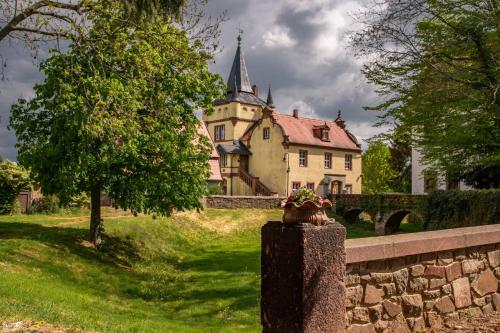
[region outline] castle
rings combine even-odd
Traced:
[[[241,46],[241,36],[238,36],[238,45],[227,83],[227,95],[224,99],[214,101],[214,111],[210,114],[204,113],[202,118],[215,145],[219,154],[220,169],[223,180],[223,191],[228,195],[273,195],[288,196],[292,191],[301,187],[306,187],[323,196],[333,193],[361,193],[361,147],[354,135],[347,130],[345,122],[340,115],[333,121],[307,118],[301,117],[298,110],[293,110],[293,115],[280,114],[276,109],[270,87],[265,101],[260,98],[257,86],[251,86]]]

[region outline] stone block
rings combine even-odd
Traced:
[[[389,323],[388,330],[390,332],[406,333],[411,332],[411,331],[408,326],[404,316],[401,312],[400,314],[398,314],[394,320]]]
[[[429,284],[429,288],[432,289],[440,287],[446,284],[446,279],[442,278],[443,279],[430,279]]]
[[[483,296],[489,293],[496,292],[498,288],[498,281],[491,270],[487,269],[480,274],[478,279],[472,283],[472,288],[481,296]]]
[[[393,302],[389,300],[384,300],[382,304],[384,309],[388,315],[392,318],[396,317],[396,316],[402,312],[402,308],[400,304]]]
[[[488,261],[491,268],[495,268],[500,265],[500,250],[496,249],[498,250],[493,250],[488,252],[487,254],[488,258]]]
[[[382,298],[384,295],[384,291],[381,289],[379,289],[372,285],[368,284],[367,283],[365,290],[364,299],[364,303],[371,305],[373,304],[377,304],[381,302],[382,302]]]
[[[371,324],[361,324],[363,325],[358,324],[354,324],[349,327],[346,332],[349,333],[376,333],[375,327],[374,325],[370,323]]]
[[[441,266],[427,266],[425,269],[424,276],[429,277],[443,278],[446,276],[445,267]]]
[[[411,324],[412,332],[423,332],[421,331],[425,330],[425,322],[423,317],[418,317],[420,318],[408,318],[411,319]]]
[[[492,295],[492,303],[496,311],[500,311],[500,293],[496,293]]]
[[[424,302],[424,311],[431,311],[433,309],[436,302],[433,300],[427,300],[425,301]]]
[[[461,265],[459,262],[455,262],[445,267],[447,281],[450,282],[462,276],[462,272]]]
[[[422,276],[424,274],[425,268],[423,265],[415,265],[410,268],[411,276],[414,277]]]
[[[475,259],[470,259],[462,261],[462,270],[463,274],[469,274],[478,272],[483,265],[484,264],[480,261]]]
[[[494,311],[493,306],[490,304],[488,304],[482,307],[482,309],[483,315],[487,316],[493,313]]]
[[[385,283],[387,284],[383,284],[379,285],[383,288],[385,295],[386,296],[392,296],[396,294],[396,288],[395,283]]]
[[[371,322],[376,322],[382,318],[383,306],[380,304],[373,306],[368,308],[370,318]]]
[[[410,279],[409,286],[409,291],[412,292],[420,292],[428,288],[428,280],[425,278],[421,277],[418,277]]]
[[[440,252],[438,255],[438,260],[437,258],[438,265],[447,265],[452,263],[454,258],[453,259],[453,254],[450,250],[450,252]]]
[[[426,290],[422,292],[425,299],[429,300],[430,299],[436,299],[440,297],[441,295],[441,291],[439,290]]]
[[[361,285],[359,285],[354,287],[350,287],[346,289],[346,307],[350,308],[356,306],[360,304],[363,296],[363,289]]]
[[[426,321],[428,326],[434,329],[436,329],[440,328],[443,324],[443,322],[441,317],[437,312],[433,312],[431,311],[426,313]]]
[[[380,320],[375,323],[375,328],[377,332],[388,332],[385,330],[387,330],[389,323],[388,321],[384,320]]]
[[[406,317],[418,317],[422,314],[423,308],[423,303],[422,298],[420,294],[416,294],[414,295],[403,295],[402,297],[403,311]]]
[[[442,293],[446,295],[451,294],[452,290],[451,284],[445,284],[447,285],[443,285],[441,288]]]
[[[446,296],[436,301],[435,306],[436,310],[441,314],[450,313],[455,311],[455,306],[453,302],[449,296]]]
[[[470,287],[469,280],[465,277],[453,281],[452,284],[453,294],[455,302],[455,306],[460,309],[472,305],[471,298]]]
[[[355,307],[352,311],[353,316],[353,320],[356,321],[363,323],[369,323],[370,321],[369,313],[368,308],[364,307]]]
[[[496,277],[500,280],[500,267],[498,267],[494,269],[494,273]]]
[[[474,298],[473,300],[473,304],[475,304],[477,306],[481,307],[485,305],[486,305],[487,301],[486,303],[486,297],[482,297],[478,298]]]
[[[396,285],[396,289],[399,294],[401,294],[405,292],[408,284],[408,278],[409,274],[408,273],[408,269],[405,268],[397,271],[393,273],[393,275],[394,281]]]
[[[317,226],[305,223],[292,223],[270,222],[262,227],[261,276],[261,323],[263,327],[263,333],[294,332],[311,333],[320,331],[326,333],[341,332],[345,329],[346,311],[346,289],[344,283],[346,261],[346,256],[344,243],[346,232],[344,227],[337,223],[331,223],[324,226]],[[274,250],[266,252],[266,247]]]
[[[475,318],[482,316],[483,314],[481,309],[477,307],[469,307],[471,308],[464,309],[459,311],[460,319],[464,319]]]
[[[353,273],[355,274],[346,274],[345,281],[346,286],[348,286],[355,285],[360,283],[360,278],[359,274]]]
[[[392,282],[393,280],[393,274],[391,273],[371,273],[370,275],[372,280],[371,281],[377,284],[381,283],[385,283]]]

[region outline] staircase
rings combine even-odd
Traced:
[[[238,174],[241,179],[252,189],[255,195],[260,196],[274,196],[278,193],[272,191],[260,181],[258,177],[255,177],[249,174],[248,172],[241,168],[239,168],[239,172]]]

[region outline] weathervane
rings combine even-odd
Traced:
[[[238,43],[238,47],[242,46],[241,45],[242,38],[241,36],[244,32],[242,28],[241,30],[241,25],[239,24],[237,29],[238,33],[238,39],[237,37]]]

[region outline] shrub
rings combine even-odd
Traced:
[[[8,214],[13,213],[14,207],[15,209],[19,193],[30,186],[29,172],[21,166],[13,162],[8,161],[0,163],[0,214]]]
[[[60,210],[60,201],[58,197],[54,195],[50,195],[48,196],[43,196],[42,198],[33,200],[31,208],[28,211],[29,214],[40,213],[44,213],[51,214],[58,213]]]
[[[500,223],[500,190],[486,190],[460,191],[434,191],[429,194],[425,209],[425,221],[424,228],[427,230],[433,230],[462,227]]]

